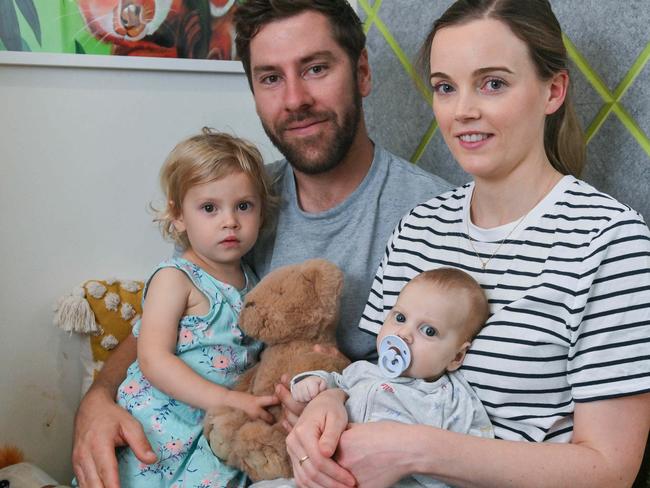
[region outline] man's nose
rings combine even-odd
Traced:
[[[313,105],[313,98],[306,81],[300,77],[296,77],[291,79],[287,79],[285,97],[285,106],[288,111],[298,111],[310,106]]]

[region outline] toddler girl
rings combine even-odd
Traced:
[[[183,250],[180,255],[159,264],[146,284],[142,318],[134,327],[133,333],[137,338],[137,360],[130,366],[126,378],[118,390],[117,402],[140,421],[158,459],[152,466],[141,463],[127,447],[118,456],[121,487],[142,486],[233,487],[246,485],[245,475],[221,462],[215,457],[202,433],[202,423],[206,408],[225,405],[244,410],[251,419],[273,420],[264,407],[278,403],[274,396],[258,397],[229,389],[256,358],[262,344],[244,336],[238,326],[238,318],[244,294],[254,285],[254,275],[241,259],[254,245],[271,199],[260,153],[251,143],[204,128],[203,133],[177,144],[161,169],[161,185],[167,201],[165,209],[157,216],[163,235],[172,238]]]

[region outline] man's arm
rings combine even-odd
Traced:
[[[74,472],[81,487],[102,488],[119,488],[119,482],[115,446],[129,445],[139,460],[148,464],[156,462],[156,456],[151,449],[141,426],[128,412],[116,404],[117,389],[126,375],[127,369],[136,358],[136,339],[130,334],[112,353],[92,385],[80,403],[75,419],[72,459]]]

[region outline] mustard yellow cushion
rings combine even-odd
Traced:
[[[54,323],[64,330],[80,334],[88,339],[82,344],[81,359],[83,368],[82,393],[87,390],[94,378],[117,345],[130,334],[133,326],[140,317],[142,309],[141,305],[142,301],[143,282],[130,280],[89,280],[73,290],[70,294],[60,299],[56,309]]]

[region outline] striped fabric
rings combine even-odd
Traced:
[[[473,184],[458,188],[415,208],[401,220],[390,241],[374,282],[360,325],[366,331],[376,334],[402,287],[420,271],[446,266],[457,267],[471,274],[485,290],[491,307],[491,317],[475,340],[462,368],[465,377],[476,390],[491,417],[497,438],[517,440],[569,442],[572,434],[572,415],[576,402],[586,402],[650,391],[650,233],[640,214],[579,180],[567,175],[522,221],[492,229],[481,229],[467,223],[467,202],[471,200]],[[488,263],[484,272],[474,250]],[[475,249],[469,244],[468,229]]]

